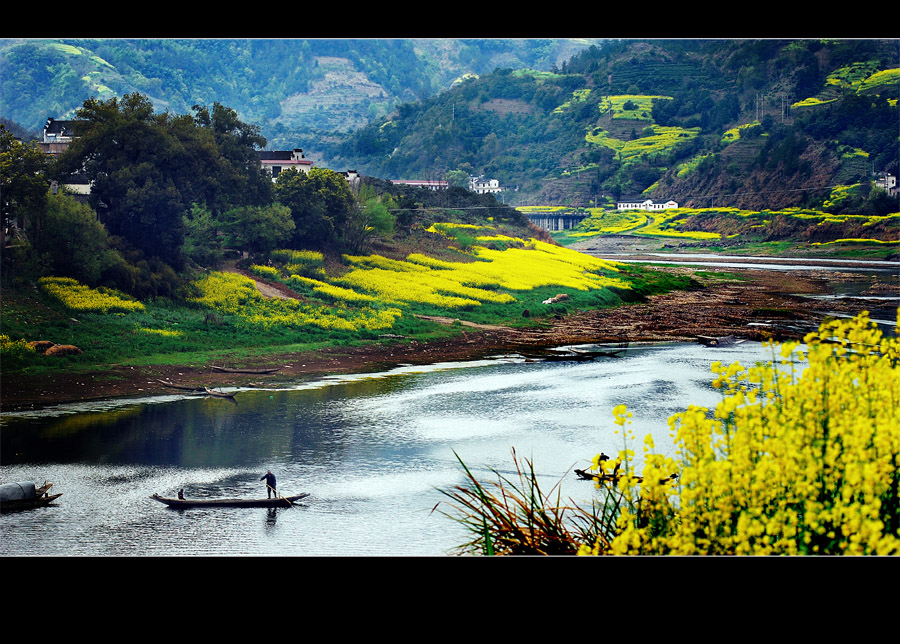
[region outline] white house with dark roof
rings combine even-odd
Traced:
[[[486,179],[482,176],[470,177],[469,188],[470,190],[479,194],[494,193],[500,193],[502,190],[497,179]]]
[[[259,156],[261,165],[266,172],[271,175],[273,182],[281,172],[289,168],[293,168],[302,172],[308,173],[314,163],[304,157],[303,150],[298,148],[291,151],[260,151]]]
[[[653,211],[678,208],[678,203],[672,200],[662,201],[654,201],[649,199],[642,201],[626,201],[617,203],[617,210],[638,210]]]
[[[877,175],[875,182],[875,186],[884,190],[892,197],[897,195],[897,178],[889,173],[882,172]]]

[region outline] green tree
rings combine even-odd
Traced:
[[[45,154],[36,145],[27,145],[18,140],[4,127],[0,124],[0,202],[4,231],[4,235],[11,234],[13,229],[23,230],[29,226],[32,239],[40,237],[43,226],[43,217],[46,210],[46,198],[49,183],[45,174]]]
[[[89,206],[79,202],[70,196],[61,192],[49,196],[46,217],[46,231],[35,251],[46,254],[49,258],[51,270],[54,275],[71,277],[90,285],[97,285],[108,268],[123,261],[118,252],[112,248],[106,229]]]
[[[211,134],[218,152],[218,162],[216,166],[207,170],[206,184],[210,188],[205,195],[205,200],[215,214],[230,206],[245,205],[268,205],[273,199],[272,181],[261,168],[257,150],[265,148],[267,141],[260,133],[260,127],[241,122],[235,110],[216,102],[211,109],[198,105],[193,106],[195,123],[204,131]]]
[[[192,261],[202,266],[215,267],[223,257],[223,238],[219,235],[220,225],[219,221],[207,207],[194,203],[192,207],[184,216],[185,236],[184,249],[185,255]]]
[[[257,127],[241,123],[234,111],[217,103],[211,109],[195,106],[195,116],[155,112],[147,96],[135,93],[106,101],[88,100],[78,112],[77,137],[61,157],[56,172],[60,174],[83,171],[92,182],[91,203],[110,234],[121,238],[149,259],[155,257],[178,269],[184,264],[185,215],[194,203],[207,206],[215,217],[236,206],[266,206],[272,202],[272,186],[261,170],[256,147],[266,145]]]
[[[183,212],[192,195],[190,186],[205,161],[212,163],[214,148],[209,148],[208,155],[199,155],[199,146],[186,146],[184,122],[165,114],[154,114],[152,103],[143,95],[131,94],[120,99],[114,98],[107,101],[88,99],[78,113],[77,137],[59,159],[56,173],[65,174],[82,169],[92,184],[90,202],[111,234],[122,238],[149,257],[157,257],[176,267],[182,266]]]
[[[288,207],[295,225],[291,243],[293,248],[323,249],[330,245],[342,242],[347,231],[347,225],[355,208],[356,201],[347,181],[341,174],[322,168],[312,168],[308,174],[291,169],[280,173],[275,183],[275,197],[277,202]]]
[[[393,233],[395,218],[391,211],[396,205],[389,195],[379,195],[370,185],[362,185],[357,198],[357,202],[345,226],[344,240],[351,251],[359,253],[366,250],[371,239],[379,235],[386,236]]]
[[[356,201],[348,182],[343,175],[325,168],[312,168],[309,173],[309,177],[314,183],[317,195],[323,202],[325,215],[332,223],[338,237],[337,241],[343,241],[343,234],[355,208]]]
[[[468,186],[469,182],[469,175],[465,171],[457,169],[448,171],[444,176],[444,180],[448,182],[449,185],[464,188]]]
[[[258,256],[267,257],[271,251],[285,244],[289,239],[294,227],[290,208],[279,204],[273,204],[266,206],[239,206],[224,213],[222,226],[228,237],[229,246]]]
[[[275,198],[277,202],[289,208],[294,225],[290,246],[296,249],[323,249],[335,239],[335,230],[333,222],[326,217],[324,202],[317,193],[315,182],[305,173],[292,168],[279,174],[275,183]]]

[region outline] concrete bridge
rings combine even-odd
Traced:
[[[547,213],[528,213],[527,216],[531,222],[543,229],[551,232],[571,229],[576,227],[582,221],[587,218],[587,215],[581,214]]]

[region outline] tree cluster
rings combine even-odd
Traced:
[[[215,266],[229,248],[260,260],[277,248],[361,251],[373,234],[388,234],[393,228],[393,216],[382,199],[370,194],[359,199],[341,173],[315,167],[308,174],[291,170],[281,173],[274,183],[260,166],[258,150],[267,145],[258,128],[240,121],[235,111],[220,104],[194,107],[191,116],[155,112],[147,96],[130,94],[118,99],[86,101],[77,114],[76,137],[60,157],[50,162],[37,147],[22,143],[3,128],[3,221],[9,247],[3,258],[4,280],[29,280],[46,273],[73,277],[92,285],[111,286],[139,296],[176,295],[191,266]],[[92,185],[87,205],[49,185],[62,185],[78,174]]]

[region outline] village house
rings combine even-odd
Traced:
[[[361,181],[361,178],[359,174],[356,170],[349,170],[339,173],[344,176],[348,183],[351,189],[354,193],[358,192]]]
[[[617,203],[617,210],[621,211],[626,210],[638,210],[653,211],[678,208],[678,203],[672,200],[662,201],[654,201],[649,199],[642,201],[626,201]]]
[[[77,121],[67,120],[56,120],[51,117],[47,119],[43,129],[42,140],[38,142],[39,148],[47,154],[52,155],[60,154],[66,150],[69,143],[74,139],[74,125]]]
[[[49,117],[45,123],[42,133],[42,139],[36,144],[47,156],[55,156],[63,153],[75,137],[74,126],[77,121],[69,120],[59,120]],[[68,177],[62,185],[67,193],[71,194],[84,201],[90,193],[90,183],[80,172]],[[50,188],[54,194],[60,189],[60,183],[52,180]]]
[[[469,188],[472,191],[479,194],[492,193],[498,193],[503,191],[499,184],[498,180],[494,179],[487,180],[482,176],[477,177],[470,177]]]
[[[875,181],[875,186],[887,192],[889,196],[893,197],[897,196],[898,191],[897,186],[897,178],[889,173],[879,173]]]
[[[305,158],[302,149],[297,148],[291,151],[260,151],[259,155],[261,166],[271,178],[274,182],[280,172],[289,168],[293,168],[307,174],[313,165],[313,162]]]

